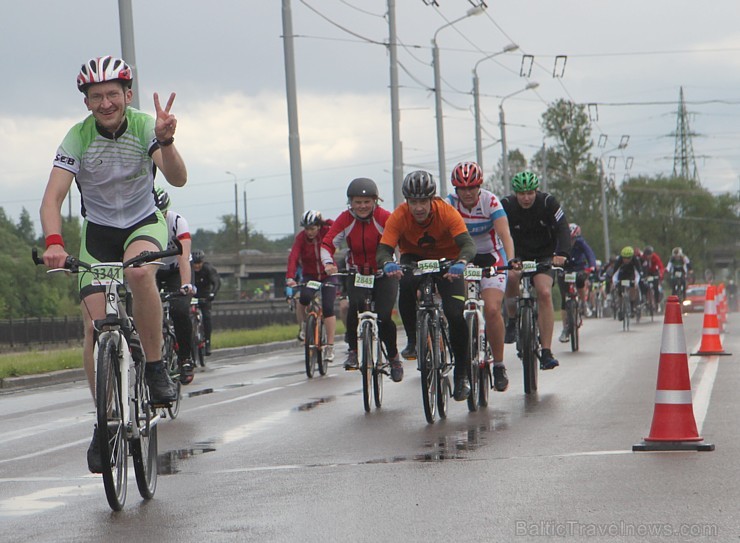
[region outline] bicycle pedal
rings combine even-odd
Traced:
[[[150,401],[149,404],[151,408],[156,409],[164,408],[168,408],[172,407],[174,402],[158,402]]]

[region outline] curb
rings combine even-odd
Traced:
[[[74,369],[62,370],[49,373],[6,378],[0,379],[0,393],[8,392],[87,380],[83,367]],[[208,362],[219,362],[240,357],[290,349],[300,347],[300,342],[296,339],[276,342],[215,350],[208,358]],[[343,334],[336,334],[335,341],[343,339]]]

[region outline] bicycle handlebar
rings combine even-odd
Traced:
[[[123,268],[132,267],[137,267],[164,257],[182,255],[182,245],[176,241],[176,248],[168,249],[161,251],[144,251],[138,255],[122,263]],[[93,266],[86,262],[80,260],[74,256],[68,255],[66,259],[63,268],[73,273],[78,273],[80,268],[91,270]],[[38,249],[34,247],[32,250],[32,256],[33,262],[37,265],[44,265],[44,260],[38,254]]]

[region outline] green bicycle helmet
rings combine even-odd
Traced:
[[[167,192],[161,187],[157,186],[154,191],[155,197],[155,203],[158,209],[164,213],[169,209],[171,203],[170,198]]]
[[[526,170],[513,175],[511,182],[514,192],[526,192],[539,189],[539,180],[536,174],[530,171]]]
[[[622,249],[620,254],[622,258],[629,259],[633,257],[634,255],[634,250],[632,246],[626,246]]]

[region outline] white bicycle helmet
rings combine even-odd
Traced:
[[[133,74],[131,68],[121,59],[106,55],[108,56],[98,57],[91,59],[81,66],[81,69],[77,77],[77,86],[79,91],[85,93],[91,84],[117,80],[122,81],[129,89],[133,81]]]

